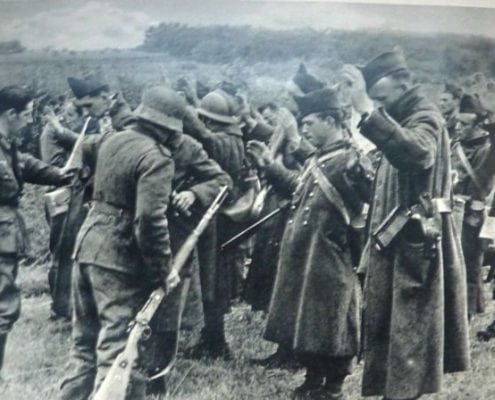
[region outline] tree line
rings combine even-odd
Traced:
[[[195,61],[214,63],[229,63],[239,59],[263,62],[285,61],[294,58],[307,59],[328,59],[330,64],[353,63],[364,63],[373,56],[388,48],[392,48],[396,45],[403,47],[412,67],[419,67],[423,72],[454,78],[480,72],[490,76],[495,75],[495,39],[478,36],[465,36],[450,34],[418,34],[389,31],[350,31],[303,29],[274,30],[257,28],[249,26],[190,26],[178,23],[162,23],[148,28],[143,44],[138,49],[153,52],[163,52],[175,57]]]

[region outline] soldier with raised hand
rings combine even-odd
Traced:
[[[166,214],[169,205],[174,169],[171,148],[176,137],[182,133],[182,120],[185,108],[184,99],[168,87],[154,87],[145,91],[140,105],[135,113],[136,120],[123,131],[105,135],[99,142],[89,145],[86,150],[95,152],[92,158],[97,160],[92,206],[79,233],[75,251],[76,263],[72,280],[74,304],[72,337],[73,341],[69,363],[69,374],[62,384],[60,398],[69,400],[88,399],[104,379],[116,356],[124,349],[127,338],[127,327],[147,300],[153,289],[161,285],[175,285],[180,278],[176,275],[165,281],[170,271],[171,259],[171,248]],[[129,399],[141,399],[145,397],[146,378],[141,365],[134,367],[128,394]]]
[[[454,228],[451,202],[452,194],[449,138],[443,117],[438,109],[422,93],[420,87],[412,84],[411,74],[401,51],[397,49],[381,54],[361,68],[362,74],[354,80],[353,107],[362,114],[360,132],[375,144],[382,154],[375,177],[374,192],[371,205],[368,237],[361,263],[366,273],[364,292],[363,343],[364,368],[362,394],[366,396],[382,396],[389,400],[419,399],[423,394],[441,391],[442,374],[466,370],[469,366],[469,345],[467,317],[465,267],[458,233]]]
[[[219,254],[219,245],[238,231],[238,224],[230,219],[221,210],[219,214],[203,234],[198,244],[198,253],[200,266],[201,284],[204,315],[204,325],[199,342],[187,351],[186,355],[196,358],[208,357],[230,359],[231,355],[225,336],[224,316],[229,310],[232,297],[232,283],[236,258],[241,256],[236,249],[225,251]],[[200,142],[210,157],[217,162],[233,181],[233,189],[228,200],[232,203],[239,198],[243,179],[245,156],[243,137],[238,120],[235,115],[235,106],[230,96],[221,90],[215,90],[202,98],[197,109],[188,109],[185,120],[185,131]]]
[[[27,239],[26,232],[22,218],[18,211],[19,203],[23,188],[24,182],[48,185],[61,185],[70,182],[71,176],[63,170],[49,165],[27,154],[20,153],[17,149],[16,141],[18,132],[33,121],[33,102],[31,94],[27,91],[17,86],[10,86],[0,89],[0,371],[3,361],[7,336],[20,314],[20,293],[15,284],[19,260],[26,249]]]
[[[42,159],[52,165],[63,166],[67,161],[86,119],[91,116],[86,129],[86,135],[93,135],[112,130],[109,124],[109,112],[113,102],[110,98],[109,86],[91,76],[83,79],[69,77],[67,81],[74,95],[74,99],[67,102],[62,116],[56,116],[51,109],[47,109],[45,117],[47,122],[40,138],[40,148]],[[51,213],[47,212],[50,226],[50,250],[52,254],[52,261],[48,276],[51,294],[53,299],[51,307],[51,317],[70,317],[70,271],[72,266],[69,260],[74,247],[74,238],[69,239],[70,231],[78,231],[88,209],[82,206],[83,201],[87,203],[91,197],[92,184],[91,179],[93,173],[90,162],[86,160],[79,176],[86,182],[72,196],[78,196],[81,201],[71,203],[80,205],[79,210],[73,212],[76,216],[74,221],[67,222],[67,214],[61,206]],[[59,245],[65,240],[64,246]]]
[[[351,363],[359,348],[358,294],[359,288],[351,257],[353,250],[349,239],[352,219],[360,214],[363,201],[368,200],[372,181],[371,165],[347,142],[343,124],[343,110],[338,100],[338,94],[332,89],[326,88],[309,93],[298,100],[302,124],[301,133],[316,149],[300,173],[286,169],[280,162],[275,162],[267,146],[255,141],[248,142],[248,152],[278,192],[291,199],[289,218],[282,237],[276,277],[264,338],[291,350],[306,368],[306,380],[294,392],[293,399],[344,399],[342,388],[344,380],[351,370]]]

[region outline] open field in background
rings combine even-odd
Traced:
[[[18,282],[24,294],[22,315],[9,338],[4,375],[4,382],[0,384],[0,399],[5,400],[49,400],[56,399],[60,382],[64,375],[69,354],[70,340],[70,323],[49,320],[49,300],[47,282],[48,265],[45,245],[48,233],[41,206],[42,189],[28,185],[23,201],[23,210],[31,236],[33,247],[32,259],[20,268]],[[232,362],[217,361],[213,362],[179,359],[169,378],[169,385],[174,395],[169,397],[175,400],[234,400],[263,399],[284,400],[290,398],[291,390],[304,380],[304,371],[267,370],[250,364],[249,359],[264,357],[274,351],[274,345],[261,339],[264,326],[264,319],[259,313],[253,314],[246,305],[237,305],[227,317],[227,337],[236,358]],[[440,394],[424,397],[428,400],[491,400],[495,398],[495,340],[488,343],[479,343],[474,338],[474,333],[491,322],[495,309],[494,303],[489,299],[491,292],[487,284],[486,291],[489,306],[486,313],[475,318],[472,328],[472,369],[468,372],[446,376],[444,391]],[[346,382],[346,390],[349,394],[349,400],[360,400],[360,383],[362,366],[358,365]],[[191,331],[184,331],[181,340],[181,350],[195,342],[199,332],[200,326]]]
[[[161,83],[173,84],[180,76],[199,80],[208,85],[213,85],[223,80],[245,82],[247,94],[256,105],[273,100],[290,108],[294,106],[285,89],[285,84],[295,72],[300,61],[304,59],[310,72],[332,83],[340,63],[330,56],[286,57],[282,61],[264,60],[246,57],[219,64],[208,54],[209,63],[191,58],[187,60],[175,58],[166,54],[137,51],[74,52],[45,50],[0,56],[0,87],[10,84],[29,85],[39,93],[48,93],[54,96],[68,92],[66,77],[95,73],[111,85],[113,90],[121,91],[132,106],[136,106],[145,87]],[[45,221],[42,200],[43,189],[27,185],[22,206],[32,244],[31,256],[21,265],[18,281],[24,295],[22,315],[9,338],[4,376],[4,382],[0,384],[0,400],[50,400],[56,398],[58,385],[64,374],[70,342],[70,327],[68,323],[49,321],[49,302],[47,278],[49,256],[47,248],[49,231]],[[289,398],[292,389],[303,381],[303,371],[266,370],[250,365],[249,358],[266,356],[274,350],[273,345],[260,339],[265,325],[261,315],[251,313],[245,305],[239,305],[228,316],[227,335],[236,359],[231,362],[195,362],[180,358],[170,377],[170,387],[174,392],[173,399],[203,400],[238,399],[269,399],[280,400]],[[495,400],[495,342],[481,343],[472,340],[473,365],[470,372],[447,376],[443,393],[424,397],[431,400]],[[424,84],[430,97],[435,98],[445,78],[451,78],[464,85],[472,92],[478,92],[489,106],[495,109],[495,84],[492,76],[476,74],[477,70],[464,63],[466,74],[442,75],[450,63],[446,49],[438,69],[429,54],[435,55],[431,48],[423,43],[426,53],[411,59],[411,65],[419,82]],[[360,399],[361,366],[357,366],[353,375],[347,379],[346,388],[350,400]],[[473,334],[492,321],[495,306],[490,300],[487,313],[474,319],[472,329]],[[481,65],[493,55],[493,44],[481,43],[479,53],[487,56],[465,58]],[[200,326],[193,331],[184,332],[181,348],[195,342]],[[370,43],[375,51],[389,49],[393,41]],[[450,56],[458,62],[458,48],[454,47]],[[479,49],[466,44],[461,50],[465,52]]]
[[[239,58],[227,63],[210,63],[181,59],[162,53],[152,53],[134,50],[116,50],[75,53],[77,52],[45,50],[46,51],[31,51],[18,54],[0,55],[0,87],[11,84],[27,85],[40,95],[48,94],[52,98],[71,92],[66,82],[69,76],[81,77],[90,74],[95,74],[110,85],[112,91],[121,91],[133,109],[138,105],[144,89],[153,85],[162,84],[174,85],[180,77],[185,77],[193,84],[196,80],[208,86],[213,87],[224,80],[242,85],[245,93],[256,107],[271,100],[295,112],[297,107],[287,91],[286,84],[296,72],[300,62],[304,60],[310,72],[325,82],[332,84],[336,81],[343,60],[329,57],[296,57],[275,61],[257,61],[244,58]],[[422,84],[427,94],[432,100],[436,101],[446,79],[450,78],[465,87],[468,92],[479,94],[490,109],[495,110],[495,82],[492,76],[472,69],[469,74],[448,76],[442,75],[440,65],[436,71],[435,64],[430,59],[420,63],[411,56],[412,69],[417,82]],[[41,118],[35,116],[35,123],[31,130],[24,132],[21,141],[21,148],[38,156],[38,138],[42,130]],[[388,49],[392,46],[388,42],[384,49]]]

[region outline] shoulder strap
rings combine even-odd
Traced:
[[[482,196],[485,197],[486,193],[482,186],[476,173],[473,169],[463,149],[461,144],[458,142],[453,146],[456,153],[463,167],[471,179]]]
[[[319,167],[312,168],[312,174],[320,188],[329,202],[336,208],[343,218],[347,226],[350,224],[350,217],[342,197],[338,191],[334,186],[327,178],[323,173]]]

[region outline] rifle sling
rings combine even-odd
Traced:
[[[316,166],[316,167],[312,169],[312,174],[316,181],[318,185],[327,199],[337,210],[341,215],[344,220],[346,225],[350,225],[350,219],[349,214],[346,207],[343,199],[339,192],[323,173],[320,168]]]
[[[458,141],[454,146],[454,150],[458,156],[461,163],[466,172],[473,182],[480,194],[483,198],[486,196],[486,192],[483,187],[476,173],[472,167],[461,145]]]

